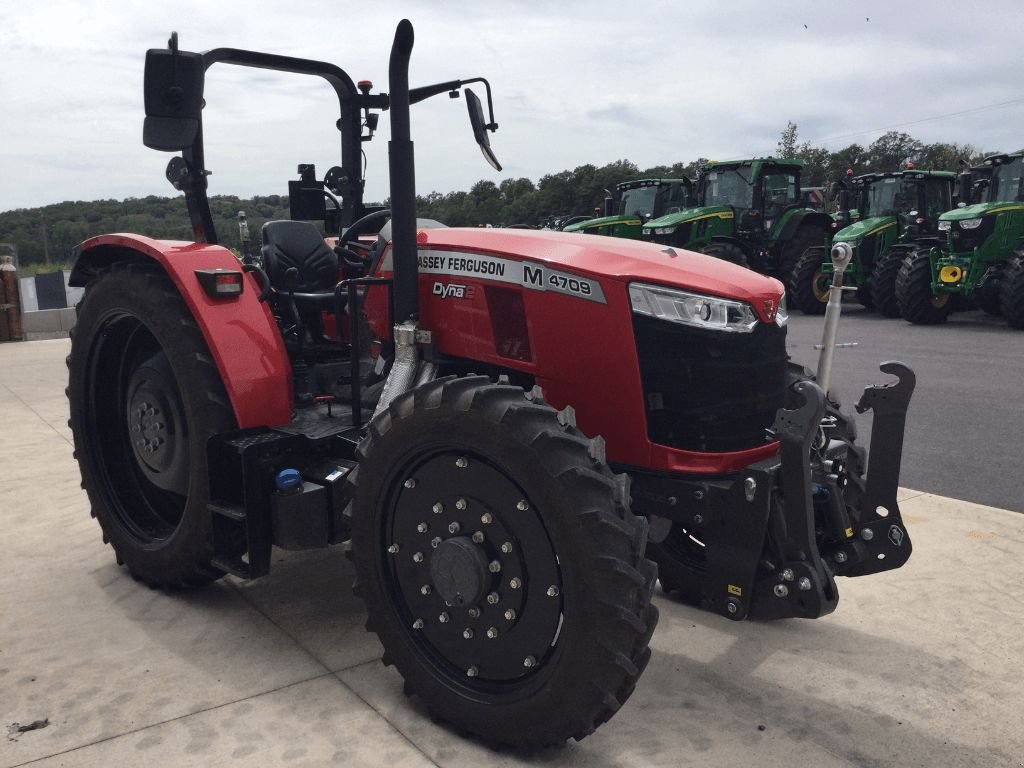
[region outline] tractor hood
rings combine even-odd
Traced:
[[[856,245],[867,236],[896,225],[896,218],[892,216],[880,216],[867,218],[854,222],[836,233],[833,237],[833,242],[845,242]]]
[[[567,232],[584,232],[599,227],[619,225],[627,225],[638,226],[642,224],[641,220],[638,216],[632,215],[615,215],[589,219],[565,227],[560,231]]]
[[[939,217],[939,221],[959,221],[976,218],[1005,211],[1017,210],[1024,211],[1024,202],[1003,201],[1001,202],[988,202],[975,204],[945,212]]]
[[[613,282],[621,283],[623,295],[628,282],[638,281],[748,302],[765,322],[774,321],[774,307],[778,307],[784,288],[779,281],[712,257],[690,251],[639,241],[573,233],[512,229],[440,228],[419,230],[417,238],[421,273],[479,277],[546,289],[537,283],[538,275],[547,277],[553,272],[592,279],[603,285],[606,292],[614,290]],[[380,268],[381,272],[391,272],[390,248]]]
[[[732,219],[735,215],[734,209],[729,206],[708,206],[687,208],[647,222],[643,227],[644,235],[651,235],[655,229],[673,228],[685,223],[705,218],[717,217],[724,219]]]

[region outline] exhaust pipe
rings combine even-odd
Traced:
[[[817,384],[827,395],[830,390],[833,358],[836,345],[836,336],[841,313],[843,275],[853,256],[853,249],[848,243],[840,242],[833,245],[830,253],[834,271],[829,298],[826,309],[823,337],[817,371]]]

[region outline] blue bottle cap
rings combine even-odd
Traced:
[[[302,476],[298,469],[288,468],[278,472],[275,478],[276,487],[280,490],[288,490],[298,487],[302,482]]]

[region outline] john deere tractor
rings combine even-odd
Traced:
[[[606,208],[603,216],[578,221],[562,228],[563,231],[640,239],[643,222],[684,209],[693,203],[693,183],[689,178],[683,177],[674,179],[647,179],[622,182],[616,185],[614,197],[606,198]]]
[[[800,180],[802,160],[760,159],[709,163],[699,176],[697,188],[697,205],[650,220],[643,225],[643,238],[657,243],[701,252],[786,280],[799,259],[808,249],[820,246],[827,241],[832,221],[827,214],[802,207]]]
[[[844,275],[845,284],[857,288],[857,295],[864,306],[874,308],[886,317],[899,316],[895,293],[897,273],[904,258],[922,245],[937,244],[939,215],[951,208],[955,173],[911,169],[903,171],[860,175],[852,180],[857,199],[858,220],[835,233],[834,240],[848,243],[854,248],[854,256]],[[789,297],[794,306],[807,314],[823,314],[828,300],[832,266],[823,246],[804,253],[794,268],[789,285]]]
[[[934,324],[943,322],[954,309],[957,296],[972,302],[990,314],[1004,315],[1011,328],[1024,328],[1024,191],[1024,150],[1009,154],[998,154],[986,158],[981,168],[972,170],[973,186],[981,201],[946,212],[939,218],[938,229],[944,238],[931,247],[918,248],[906,256],[900,267],[896,285],[896,298],[903,317],[914,324]]]

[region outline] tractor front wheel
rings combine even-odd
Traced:
[[[912,253],[902,262],[897,279],[896,294],[900,312],[905,319],[914,324],[931,325],[944,323],[951,312],[951,294],[936,295],[932,288],[932,266],[928,251],[923,248]]]
[[[788,286],[797,264],[805,255],[813,249],[823,248],[826,236],[824,231],[805,224],[795,234],[791,240],[784,245],[781,249],[778,265],[778,279]]]
[[[789,285],[789,295],[794,305],[805,314],[814,315],[824,314],[829,299],[831,279],[823,270],[824,258],[824,247],[809,249],[801,256],[793,270]]]
[[[644,558],[647,522],[629,512],[628,477],[613,475],[603,459],[603,441],[588,441],[575,427],[571,408],[558,413],[534,394],[481,377],[449,378],[429,383],[399,397],[372,421],[359,451],[361,462],[352,474],[351,549],[357,576],[356,591],[367,603],[367,629],[376,632],[384,648],[383,663],[395,665],[406,681],[406,692],[420,695],[431,712],[488,742],[533,749],[584,737],[613,715],[631,693],[650,656],[648,644],[658,613],[650,603],[655,565]]]
[[[746,255],[740,247],[732,243],[724,242],[713,242],[703,248],[701,252],[710,256],[744,267],[749,267]]]
[[[1017,329],[1024,329],[1024,252],[1019,251],[1005,266],[1002,273],[1000,285],[1000,301],[1002,313],[1005,317],[1010,327]]]
[[[133,576],[155,586],[189,586],[211,581],[223,574],[209,565],[211,556],[206,446],[209,436],[235,428],[235,421],[220,376],[197,324],[169,278],[158,267],[138,263],[118,263],[90,282],[80,303],[68,361],[70,421],[83,484],[105,539],[114,548],[118,562],[127,566]]]
[[[896,288],[897,278],[906,253],[900,250],[891,250],[876,260],[872,271],[871,284],[871,296],[874,309],[885,317],[890,318],[896,318],[900,316],[900,308],[896,295]]]

